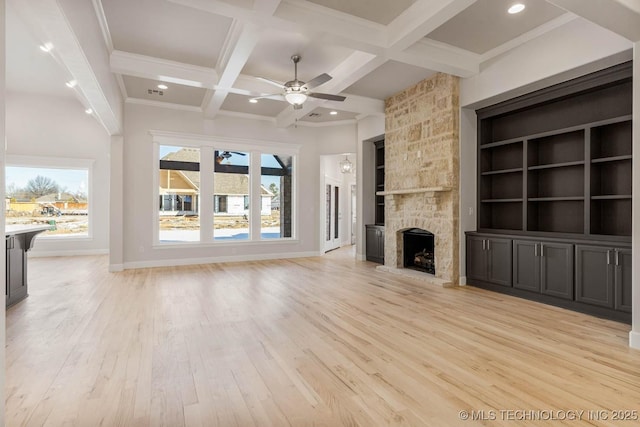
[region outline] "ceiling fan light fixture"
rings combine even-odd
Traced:
[[[307,97],[307,95],[303,93],[297,92],[291,92],[286,94],[285,93],[285,98],[290,104],[295,105],[301,105],[306,101]]]

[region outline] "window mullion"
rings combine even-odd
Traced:
[[[213,236],[213,220],[214,182],[214,148],[202,145],[200,156],[200,196],[199,205],[200,227],[200,241],[206,243],[212,242]]]
[[[250,232],[251,240],[260,240],[261,236],[261,209],[262,207],[260,185],[261,177],[261,153],[257,151],[251,151],[250,168],[250,213],[251,217],[250,226]]]

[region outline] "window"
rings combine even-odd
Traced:
[[[225,195],[218,195],[214,196],[214,213],[226,213],[228,212],[227,203],[227,196]]]
[[[156,204],[157,244],[176,243],[188,243],[200,245],[269,241],[295,238],[295,162],[299,147],[292,144],[209,137],[202,135],[178,135],[172,132],[150,131],[153,136],[155,157],[159,168],[153,197]],[[270,151],[277,146],[279,151]]]
[[[213,178],[214,200],[213,234],[214,240],[248,240],[250,236],[250,219],[251,215],[249,203],[250,187],[250,165],[251,157],[248,152],[223,150],[215,150],[214,155],[214,171]]]
[[[160,241],[169,242],[200,241],[199,203],[200,197],[200,152],[198,148],[167,146],[159,146],[159,153],[160,158],[159,165],[159,237]]]
[[[64,167],[14,166],[6,165],[6,199],[5,203],[6,225],[50,225],[51,229],[45,232],[41,236],[51,236],[59,238],[90,237],[90,229],[89,168]],[[71,161],[68,163],[77,163],[77,160]],[[64,158],[60,163],[65,163]]]
[[[263,239],[286,238],[292,238],[293,194],[293,157],[289,155],[261,154],[261,235]]]

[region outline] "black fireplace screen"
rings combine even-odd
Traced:
[[[428,231],[416,228],[412,228],[403,232],[403,249],[404,267],[426,272],[431,274],[435,274],[434,250],[434,235]]]

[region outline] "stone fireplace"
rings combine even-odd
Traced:
[[[443,285],[457,285],[459,278],[459,98],[459,79],[455,76],[439,73],[385,100],[385,226],[385,265],[381,268],[391,271],[409,271],[405,265],[405,255],[412,256],[419,252],[405,254],[406,231],[413,229],[427,230],[432,236],[434,276],[421,272],[427,279]]]

